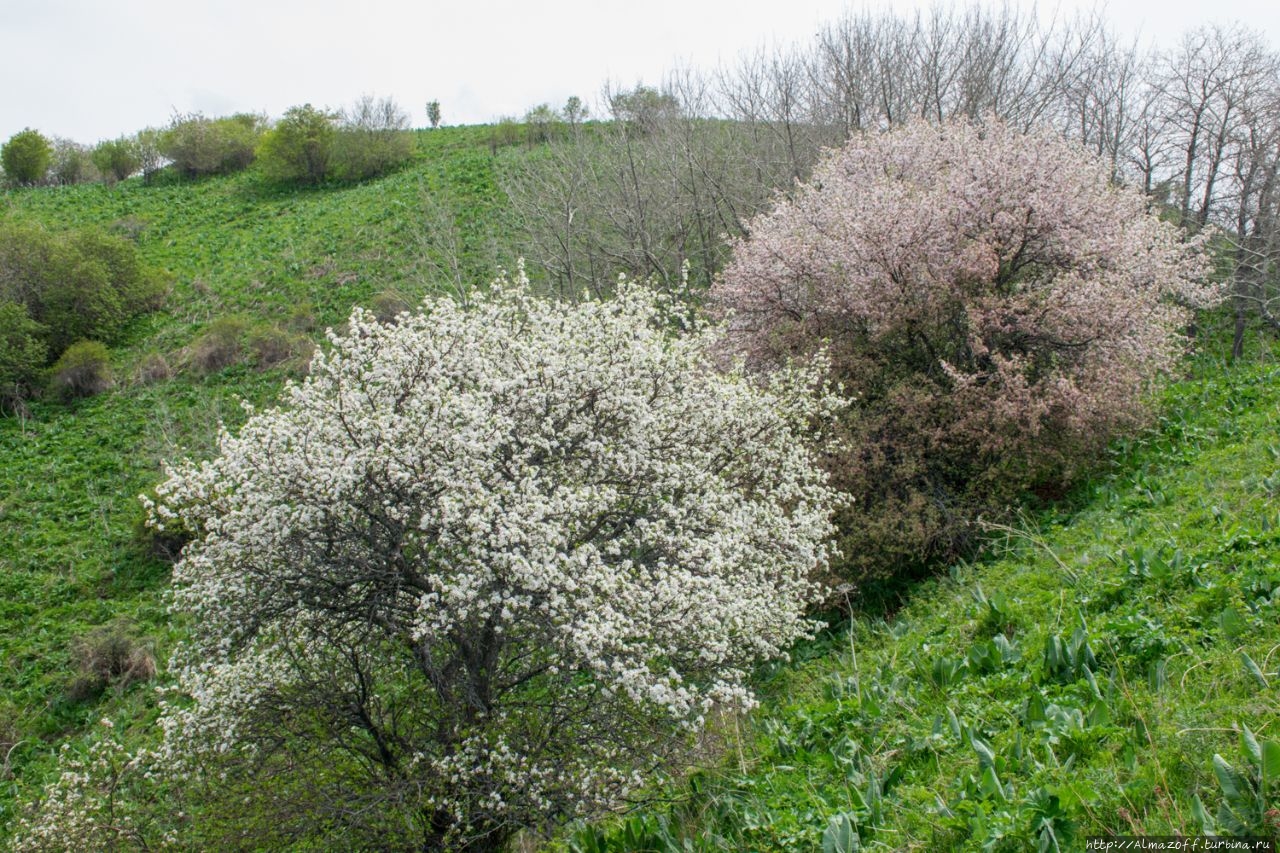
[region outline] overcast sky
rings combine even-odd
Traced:
[[[910,9],[932,3],[903,0],[867,4],[827,0],[418,0],[0,0],[0,141],[25,127],[89,143],[166,122],[175,111],[218,115],[247,110],[275,116],[301,102],[339,107],[364,94],[394,97],[418,125],[425,125],[425,102],[439,99],[445,124],[481,123],[546,102],[558,107],[573,93],[591,105],[606,81],[658,83],[663,71],[682,63],[707,69],[761,43],[807,41],[820,25],[848,9]],[[1126,0],[1101,8],[1120,32],[1170,45],[1186,29],[1209,21],[1242,22],[1264,31],[1272,44],[1280,48],[1280,3],[1269,0]],[[1041,14],[1066,14],[1096,6],[1089,0],[1040,3]]]

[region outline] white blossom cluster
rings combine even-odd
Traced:
[[[64,745],[59,753],[60,777],[48,786],[38,807],[17,822],[12,848],[15,853],[50,853],[54,851],[144,849],[149,846],[175,847],[179,841],[172,830],[166,832],[151,826],[144,797],[136,796],[138,787],[150,784],[156,756],[147,749],[130,754],[117,737],[111,720],[104,718],[100,721],[102,729],[84,755],[74,753],[69,745]],[[183,819],[181,814],[169,815],[175,823]]]
[[[818,591],[812,577],[828,558],[832,493],[815,461],[812,440],[840,401],[822,382],[821,360],[779,371],[768,383],[712,365],[721,332],[639,285],[623,283],[615,299],[570,305],[539,301],[521,274],[464,307],[443,298],[383,325],[359,309],[276,410],[253,413],[237,434],[223,433],[216,459],[174,467],[147,506],[150,526],[193,534],[175,571],[175,608],[191,617],[192,637],[174,658],[178,685],[187,698],[168,711],[165,749],[174,767],[199,768],[209,755],[233,753],[263,762],[302,739],[329,739],[315,754],[335,755],[325,779],[375,765],[368,778],[413,794],[427,844],[559,820],[606,805],[632,788],[719,704],[750,705],[746,674],[755,663],[780,654],[809,628],[804,609]]]

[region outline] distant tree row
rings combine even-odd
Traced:
[[[391,99],[366,96],[342,111],[319,110],[308,104],[292,108],[274,125],[262,115],[243,113],[213,119],[198,113],[175,116],[165,129],[148,128],[136,134],[103,141],[91,148],[66,139],[49,139],[30,127],[14,135],[0,149],[0,161],[7,184],[19,186],[76,184],[97,181],[112,183],[140,174],[148,181],[164,166],[187,178],[237,172],[262,159],[265,173],[273,180],[317,183],[329,180],[359,181],[385,173],[410,160],[415,146],[407,114]]]
[[[575,134],[583,122],[588,118],[589,109],[578,96],[570,96],[563,107],[557,110],[548,103],[538,104],[528,109],[522,118],[503,116],[496,121],[491,129],[490,147],[495,153],[500,148],[521,144],[536,145],[563,140]]]

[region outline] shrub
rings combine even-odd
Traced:
[[[496,153],[498,149],[519,144],[525,136],[522,124],[514,116],[503,116],[490,129],[490,140],[489,145],[492,152]]]
[[[156,128],[147,128],[138,132],[133,139],[143,177],[144,183],[150,184],[165,164],[165,159],[160,150],[163,131]]]
[[[152,384],[170,379],[173,375],[173,369],[167,358],[162,353],[150,353],[142,359],[135,371],[135,381],[144,384]]]
[[[69,245],[64,244],[54,253],[55,262],[46,275],[39,303],[39,318],[49,330],[51,352],[59,353],[75,341],[90,338],[100,331],[116,336],[127,316],[121,293],[113,287],[108,267],[98,259],[82,255]]]
[[[105,267],[112,288],[119,296],[126,315],[130,316],[155,310],[164,305],[165,283],[161,277],[151,272],[143,263],[129,235],[133,227],[128,223],[113,225],[120,233],[111,233],[97,229],[82,229],[72,233],[68,239],[74,250],[84,257],[89,258]]]
[[[413,305],[407,296],[395,290],[388,289],[380,292],[373,297],[371,304],[371,310],[374,316],[379,322],[388,323],[393,322],[400,313],[413,311]]]
[[[194,341],[188,351],[188,363],[199,373],[207,375],[224,369],[240,362],[244,354],[244,340],[249,328],[249,322],[238,314],[214,319]]]
[[[123,689],[135,683],[152,679],[157,673],[154,653],[148,644],[138,639],[133,628],[125,622],[115,622],[94,629],[74,642],[73,655],[78,673],[67,692],[74,701],[82,701],[96,697],[109,687]]]
[[[238,114],[228,117],[209,119],[197,113],[186,116],[177,116],[159,138],[159,152],[170,160],[180,173],[192,177],[213,174],[223,174],[241,170],[253,162],[256,147],[262,134],[263,121],[258,115]]]
[[[552,109],[549,104],[543,103],[530,108],[526,113],[523,120],[526,129],[527,141],[530,145],[544,144],[563,137],[566,128],[560,114]]]
[[[415,140],[410,128],[409,116],[390,98],[378,100],[366,95],[341,113],[339,127],[333,139],[332,159],[334,176],[344,180],[359,181],[384,174],[404,164],[413,156]]]
[[[55,356],[77,339],[93,339],[111,342],[117,340],[128,320],[162,304],[165,282],[141,263],[135,247],[126,239],[91,228],[54,235],[42,228],[0,222],[0,299],[22,304],[43,329],[48,353]]]
[[[42,326],[31,318],[25,306],[11,301],[0,301],[0,410],[8,409],[27,397],[34,387],[40,371],[47,362],[47,349],[45,331]]]
[[[90,151],[86,146],[69,139],[57,138],[53,141],[49,177],[55,183],[61,185],[71,185],[99,180],[99,173],[92,159]]]
[[[1200,283],[1207,270],[1202,257],[1148,211],[1140,193],[1109,186],[1106,168],[1086,153],[1046,133],[1025,135],[996,123],[921,124],[857,138],[827,158],[791,200],[755,220],[711,293],[715,304],[734,313],[734,344],[756,362],[768,364],[828,341],[837,376],[857,399],[844,421],[851,451],[829,462],[837,483],[855,499],[840,520],[847,570],[855,577],[883,575],[963,552],[971,543],[972,523],[981,517],[999,517],[1027,489],[1059,490],[1111,440],[1144,419],[1144,391],[1180,352],[1188,304],[1208,304],[1218,291]]]
[[[335,133],[336,116],[306,104],[290,108],[271,130],[264,135],[258,149],[258,155],[265,173],[271,180],[317,184],[322,182],[330,175],[330,161]]]
[[[610,110],[615,120],[625,123],[629,129],[642,135],[653,133],[660,127],[677,119],[683,114],[683,109],[679,100],[674,94],[638,84],[633,90],[624,90],[610,94],[608,101]]]
[[[37,131],[28,128],[13,135],[0,149],[0,164],[9,183],[20,185],[32,185],[44,181],[52,159],[53,150],[50,141]]]
[[[830,494],[804,440],[835,400],[814,390],[819,367],[798,368],[761,387],[742,374],[711,369],[715,333],[641,288],[623,285],[616,300],[567,306],[536,301],[526,286],[501,283],[466,309],[442,299],[391,327],[358,310],[281,408],[252,415],[237,435],[223,434],[216,459],[179,465],[148,504],[149,519],[161,531],[176,523],[197,533],[174,570],[176,607],[190,616],[191,637],[170,668],[191,701],[168,706],[163,720],[170,771],[213,781],[206,790],[236,802],[238,846],[497,850],[521,827],[541,828],[615,804],[643,781],[643,773],[685,747],[712,707],[748,705],[747,674],[759,660],[779,655],[805,630],[812,571],[825,560]],[[681,338],[666,331],[674,320],[694,329]]]
[[[253,353],[254,364],[260,369],[267,369],[279,366],[294,360],[303,360],[310,352],[312,348],[311,342],[301,335],[293,334],[273,324],[263,323],[255,326],[248,331],[247,338],[248,349]]]
[[[50,382],[52,388],[63,400],[93,396],[109,389],[113,385],[109,351],[103,344],[93,341],[81,341],[67,348],[52,367]]]
[[[112,183],[124,180],[138,172],[142,167],[142,159],[137,138],[121,137],[115,140],[102,141],[93,150],[91,156],[94,163],[105,179]]]

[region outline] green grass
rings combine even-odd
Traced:
[[[615,824],[580,830],[569,845],[576,850],[851,850],[855,835],[863,850],[1079,850],[1089,834],[1277,833],[1280,784],[1280,366],[1269,359],[1235,367],[1202,357],[1191,376],[1166,392],[1157,428],[1115,449],[1113,472],[1080,488],[1068,510],[997,531],[985,557],[911,589],[906,606],[889,617],[855,617],[799,650],[797,661],[766,673],[757,712],[719,727],[724,758],[660,793],[671,805],[648,809]]]

